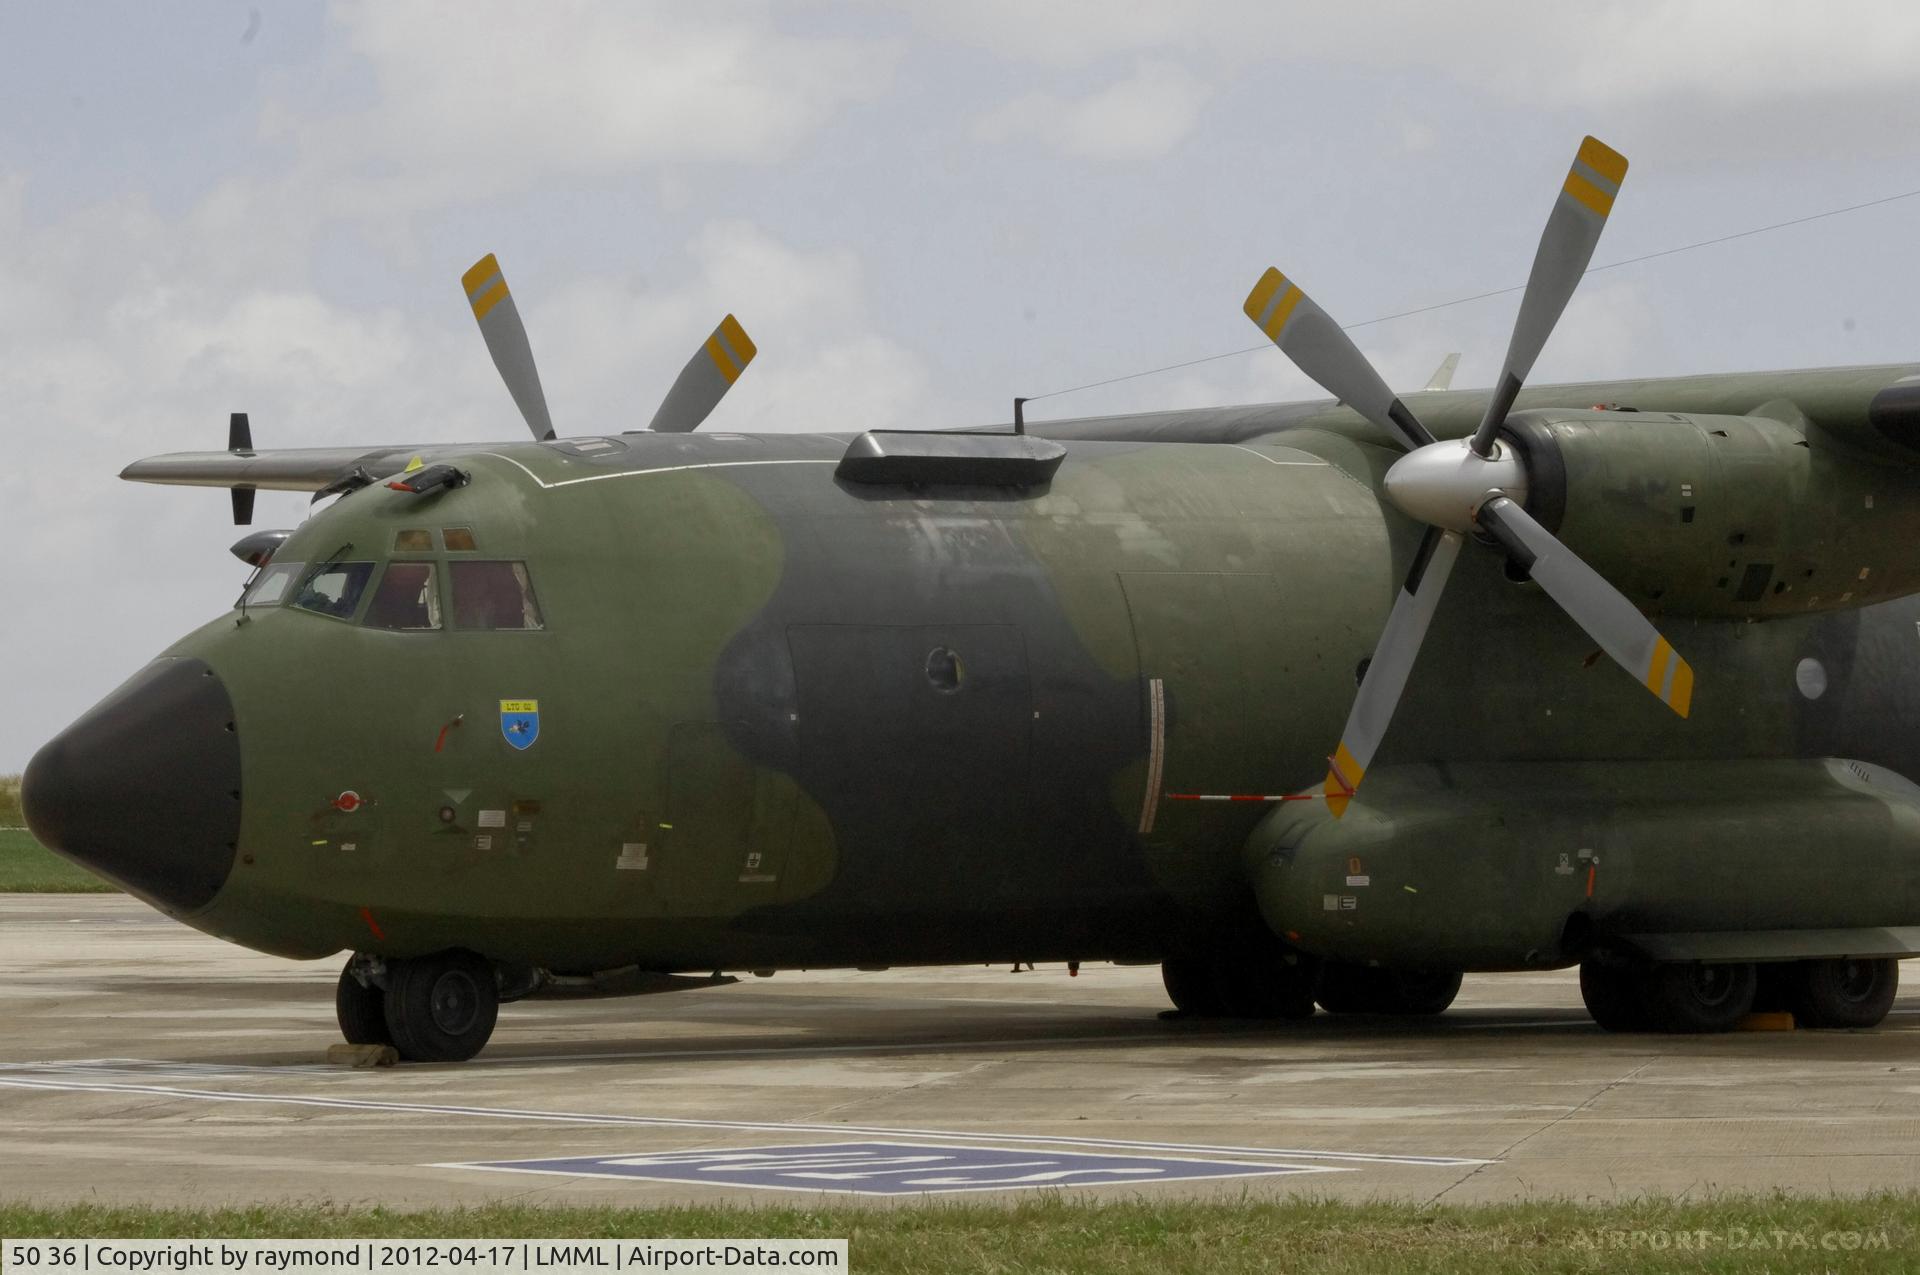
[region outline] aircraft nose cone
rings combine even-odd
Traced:
[[[205,906],[220,890],[232,868],[240,826],[240,753],[230,694],[211,668],[198,659],[161,659],[147,667],[38,751],[22,779],[21,802],[27,825],[42,844],[171,912],[191,912]]]

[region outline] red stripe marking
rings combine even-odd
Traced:
[[[1595,883],[1596,867],[1590,864],[1587,876],[1586,891],[1586,897],[1590,899],[1593,896]]]
[[[376,922],[369,908],[364,906],[360,910],[360,915],[374,938],[379,941],[384,941],[385,934]]]
[[[1348,779],[1340,769],[1334,757],[1330,755],[1327,759],[1330,774],[1340,785],[1345,795],[1352,798],[1356,793],[1356,788],[1352,781]]]
[[[1254,794],[1210,794],[1176,793],[1169,792],[1163,795],[1169,800],[1216,801],[1241,802],[1286,802],[1322,799],[1325,794],[1294,794],[1276,795]]]

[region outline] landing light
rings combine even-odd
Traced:
[[[251,533],[233,544],[230,549],[233,555],[243,562],[255,568],[261,568],[267,565],[279,548],[292,534],[289,530],[264,530]]]

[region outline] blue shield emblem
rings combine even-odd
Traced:
[[[537,700],[500,700],[501,729],[506,742],[516,750],[525,750],[535,742],[539,734],[539,713]]]

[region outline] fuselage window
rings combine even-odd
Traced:
[[[363,623],[368,627],[407,631],[434,630],[440,628],[440,612],[432,562],[397,562],[388,566],[370,601]]]
[[[336,618],[349,619],[353,614],[373,570],[373,564],[369,562],[325,563],[307,579],[293,605],[297,608]]]
[[[542,618],[533,594],[526,565],[522,562],[504,561],[454,561],[449,564],[453,592],[454,626],[461,629],[504,630],[537,630],[543,627]]]
[[[280,563],[276,562],[269,565],[249,587],[243,599],[242,605],[248,607],[263,607],[280,605],[287,601],[287,596],[295,582],[305,567],[305,563],[293,562]]]

